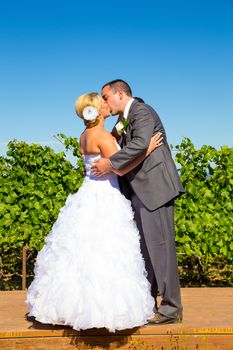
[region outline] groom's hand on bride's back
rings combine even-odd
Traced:
[[[93,166],[91,168],[91,173],[96,176],[99,177],[105,175],[111,171],[112,171],[112,166],[110,160],[107,158],[100,158],[102,159],[95,160]]]

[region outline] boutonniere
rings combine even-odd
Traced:
[[[119,122],[118,122],[115,127],[118,134],[118,135],[122,136],[120,135],[126,134],[126,129],[128,125],[129,124],[127,120],[123,120]]]

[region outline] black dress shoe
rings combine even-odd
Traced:
[[[147,320],[149,324],[159,325],[163,324],[176,323],[181,323],[182,319],[182,318],[178,316],[176,317],[169,317],[162,314],[158,312],[153,316],[153,317]]]

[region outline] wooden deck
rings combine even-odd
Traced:
[[[184,319],[182,324],[174,324],[163,326],[153,326],[149,325],[131,330],[126,330],[114,333],[109,333],[104,329],[94,329],[86,331],[77,332],[68,327],[63,327],[44,325],[37,322],[28,321],[26,317],[27,308],[24,302],[26,293],[22,291],[8,292],[0,292],[0,350],[69,350],[73,349],[84,350],[89,349],[98,350],[103,349],[110,350],[114,349],[125,350],[215,350],[233,350],[233,288],[188,288],[182,290],[182,297],[184,308]]]

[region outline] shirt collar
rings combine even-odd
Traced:
[[[126,121],[128,117],[129,110],[134,100],[132,97],[128,102],[125,107],[123,116]]]

